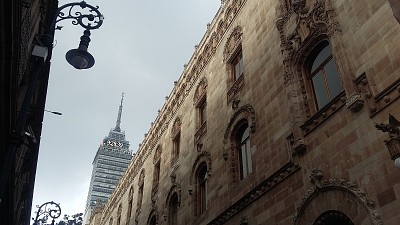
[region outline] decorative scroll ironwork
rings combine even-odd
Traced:
[[[37,206],[38,210],[36,213],[36,216],[34,220],[34,224],[32,225],[38,225],[47,224],[47,220],[50,218],[48,217],[52,218],[52,223],[50,224],[54,224],[55,220],[61,216],[61,210],[60,205],[52,201],[51,202],[47,202],[41,205],[42,206]]]
[[[69,3],[62,6],[58,8],[56,19],[54,22],[55,24],[63,20],[72,19],[72,25],[79,25],[88,30],[98,29],[103,23],[104,17],[98,9],[98,6],[92,6],[88,4],[84,1],[81,2]],[[60,30],[63,26],[57,26],[56,29]],[[77,10],[85,10],[86,13],[79,11]]]

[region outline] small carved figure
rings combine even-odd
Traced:
[[[399,126],[400,128],[400,123],[395,117],[390,114],[389,115],[389,123],[387,124],[382,123],[380,124],[376,124],[375,126],[377,129],[389,134],[390,138],[400,138],[400,131]]]

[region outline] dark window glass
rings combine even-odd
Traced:
[[[180,134],[179,132],[175,138],[174,137],[173,144],[173,157],[174,161],[179,155],[180,151]]]
[[[337,69],[332,56],[332,52],[328,42],[325,41],[315,48],[321,50],[315,53],[316,56],[313,61],[310,73],[316,102],[317,104],[317,108],[320,109],[331,101],[343,91],[343,90]]]
[[[247,122],[240,125],[240,126],[237,131],[236,136],[236,140],[238,148],[238,158],[240,170],[240,179],[242,179],[249,175],[252,171],[252,157],[250,143],[250,129],[248,126]]]
[[[242,53],[239,53],[236,57],[232,62],[233,70],[233,80],[235,81],[243,74],[244,70],[244,65]]]
[[[150,225],[157,225],[157,220],[155,216],[152,216],[151,220],[150,221]]]
[[[199,107],[199,126],[201,126],[206,120],[206,107],[205,100]]]
[[[198,177],[198,214],[200,215],[206,211],[207,207],[207,167],[204,165],[202,165],[199,170]]]
[[[177,220],[178,202],[178,197],[176,193],[175,192],[171,198],[169,208],[169,225],[175,225],[177,224]]]
[[[138,207],[141,207],[142,203],[143,195],[143,188],[144,184],[143,184],[139,187],[138,198]]]

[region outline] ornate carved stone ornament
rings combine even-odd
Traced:
[[[361,110],[364,105],[364,102],[361,96],[361,94],[357,93],[353,93],[353,94],[349,96],[346,100],[346,106],[349,110],[353,112],[357,112]]]
[[[319,202],[326,202],[320,206],[323,208],[318,210],[336,210],[329,208],[329,204],[326,204],[329,193],[333,193],[334,191],[338,191],[338,193],[342,193],[342,197],[349,199],[344,203],[349,205],[348,206],[344,205],[341,206],[342,209],[349,209],[354,208],[354,204],[358,204],[364,211],[367,216],[368,214],[373,225],[383,225],[380,219],[380,216],[376,209],[375,202],[367,196],[367,193],[360,189],[356,184],[345,179],[323,179],[324,175],[321,169],[313,169],[309,176],[310,178],[310,182],[314,184],[314,187],[309,188],[307,192],[303,196],[297,205],[295,214],[293,218],[293,225],[301,225],[305,223],[305,220],[300,220],[304,213],[316,213],[312,208],[307,210],[307,209],[315,198],[320,197]],[[303,218],[308,218],[307,222],[313,216],[308,215]],[[331,204],[337,206],[339,199],[334,199],[338,201]],[[339,194],[334,194],[331,196],[337,198]],[[357,210],[351,210],[354,211],[348,213],[357,213]],[[350,216],[356,217],[356,214]],[[356,203],[352,200],[356,200]],[[316,201],[315,204],[319,204]],[[316,218],[319,215],[315,215]]]
[[[304,137],[300,137],[302,138],[297,138],[296,140],[292,140],[290,144],[291,144],[292,152],[293,154],[298,155],[299,155],[305,152],[307,148],[306,139],[305,141]]]
[[[278,184],[286,179],[300,169],[300,166],[291,162],[288,162],[272,175],[265,180],[244,196],[242,198],[235,202],[212,220],[208,225],[217,225],[228,224],[227,221],[234,216],[253,203],[259,198],[270,191],[271,189],[275,188]],[[245,217],[241,222],[248,222]]]
[[[177,200],[177,207],[180,207],[181,201],[181,187],[180,185],[175,183],[176,184],[173,184],[169,191],[165,201],[163,214],[162,216],[164,221],[167,221],[168,217],[168,212],[170,205],[172,197],[174,197],[176,194]]]
[[[237,51],[241,49],[242,37],[243,33],[241,25],[234,28],[234,29],[230,35],[225,45],[223,54],[224,56],[224,61],[225,63],[229,62],[232,58],[237,52]]]
[[[177,134],[181,131],[181,120],[179,116],[175,119],[171,132],[171,137],[174,138],[175,138]]]
[[[227,140],[231,133],[234,125],[236,123],[242,119],[247,119],[250,129],[251,133],[254,133],[256,129],[256,117],[254,108],[249,104],[248,104],[236,109],[234,113],[229,120],[228,123],[227,127],[224,134],[224,140]]]
[[[248,217],[247,216],[243,216],[240,221],[240,225],[248,225]]]
[[[207,78],[205,77],[203,77],[200,81],[198,85],[197,86],[194,97],[193,101],[195,106],[197,107],[204,99],[206,94],[207,86]]]
[[[235,155],[236,155],[236,144],[234,134],[234,130],[237,124],[243,119],[247,120],[248,125],[250,129],[250,133],[254,133],[256,129],[256,117],[254,108],[251,105],[247,104],[238,108],[237,108],[229,120],[227,127],[224,134],[223,143],[224,148],[222,154],[223,159],[226,161],[231,157],[230,164],[231,162],[231,168],[234,170],[232,174],[232,182],[236,182],[237,178],[237,174],[236,170],[238,169]]]
[[[330,37],[334,32],[341,31],[341,28],[335,18],[335,12],[331,9],[327,10],[326,3],[330,0],[293,0],[291,9],[285,12],[284,16],[277,20],[277,27],[280,33],[281,45],[284,62],[284,82],[286,83],[293,78],[292,66],[293,67],[307,55],[303,53],[312,50],[308,48],[314,47],[310,43],[314,42],[318,36]]]
[[[153,160],[153,164],[155,164],[159,161],[161,157],[162,149],[161,145],[158,145],[154,154]]]
[[[153,206],[155,207],[152,207],[152,209],[148,217],[147,224],[151,224],[151,223],[154,216],[156,220],[156,224],[160,224],[159,221],[159,217],[158,213],[157,206]]]
[[[385,133],[388,133],[389,137],[390,138],[385,140],[385,144],[387,147],[390,154],[392,160],[395,160],[395,164],[398,165],[400,156],[400,121],[399,121],[393,116],[389,114],[389,122],[388,124],[380,123],[382,124],[377,124],[375,125],[378,130],[380,130]]]
[[[141,171],[139,178],[138,183],[139,186],[143,184],[144,182],[145,174],[145,170],[144,167]]]
[[[212,168],[212,159],[211,154],[207,151],[202,151],[197,157],[192,167],[191,172],[189,183],[190,185],[194,184],[195,175],[199,166],[202,162],[205,162],[207,166],[207,172],[208,176],[211,176]]]

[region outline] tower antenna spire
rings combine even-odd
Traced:
[[[119,107],[118,116],[116,123],[116,126],[114,130],[120,132],[121,130],[120,126],[121,122],[122,108],[123,104],[124,92],[122,94],[121,103]]]

